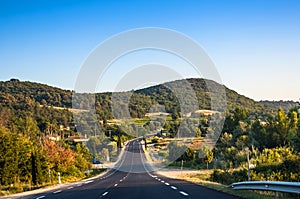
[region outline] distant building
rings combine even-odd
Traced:
[[[60,141],[61,139],[61,137],[59,136],[48,136],[48,139],[52,141]]]
[[[67,141],[75,142],[76,143],[82,142],[86,142],[90,139],[85,136],[69,136],[67,139]]]
[[[156,112],[154,113],[146,113],[145,116],[148,117],[162,116],[166,116],[170,115],[170,113],[162,112]]]

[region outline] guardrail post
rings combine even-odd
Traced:
[[[274,194],[274,199],[277,199],[278,197],[278,192],[275,191]]]
[[[61,184],[61,179],[60,172],[58,172],[58,183]]]

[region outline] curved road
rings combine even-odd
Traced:
[[[170,199],[189,198],[198,199],[202,198],[209,199],[231,199],[238,198],[233,196],[219,192],[191,183],[180,180],[171,179],[158,175],[154,172],[149,172],[152,170],[150,165],[147,162],[139,139],[129,142],[127,145],[124,153],[114,168],[101,177],[91,180],[87,180],[69,184],[58,189],[56,189],[22,197],[28,199],[32,198],[37,199],[45,198],[50,199],[86,199],[84,198],[93,199],[122,199],[126,198],[131,199],[154,199],[152,198],[161,199]]]

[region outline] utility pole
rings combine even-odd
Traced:
[[[49,172],[48,170],[50,184],[52,184],[51,171],[49,168]]]
[[[183,170],[183,160],[181,160],[181,174]]]
[[[250,151],[248,147],[245,147],[245,150],[247,154],[248,170],[248,181],[251,181],[250,174],[250,159],[249,155]]]

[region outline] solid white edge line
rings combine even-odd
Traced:
[[[58,190],[52,193],[56,194],[62,192],[62,190]]]
[[[45,196],[40,196],[35,199],[38,199],[45,198]]]
[[[93,182],[93,180],[89,180],[91,181],[86,181],[83,183],[87,184]]]
[[[71,186],[71,187],[66,188],[69,190],[75,188]]]

